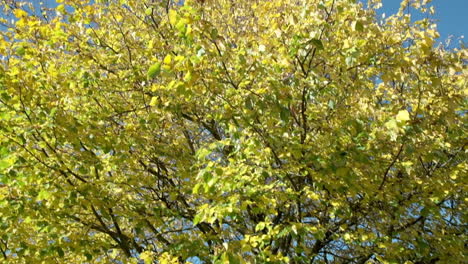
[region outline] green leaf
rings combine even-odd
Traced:
[[[354,21],[353,24],[353,29],[356,31],[362,32],[364,30],[364,26],[363,26],[362,22],[358,21]]]
[[[37,197],[37,200],[44,200],[48,199],[51,195],[52,194],[47,191],[42,189],[39,193]]]
[[[16,54],[20,56],[21,56],[25,55],[26,51],[25,47],[23,46],[19,46],[16,50]]]
[[[59,256],[60,257],[64,257],[65,255],[65,253],[61,247],[56,247],[56,250]]]
[[[145,11],[145,15],[150,16],[152,14],[153,10],[153,8],[149,7],[150,8],[146,8]]]
[[[5,158],[1,159],[0,160],[0,172],[10,167],[16,162],[16,158],[13,156],[11,155]]]
[[[205,148],[202,148],[197,151],[196,156],[199,160],[202,160],[206,158],[211,152],[209,149]]]
[[[343,177],[344,177],[348,175],[349,169],[345,167],[342,167],[338,168],[336,174],[338,175],[336,176]]]
[[[187,21],[184,19],[180,19],[175,26],[177,30],[181,33],[184,33],[186,29],[186,25]]]
[[[193,194],[197,194],[199,193],[199,189],[201,188],[203,184],[202,183],[199,183],[195,184],[195,185],[192,191]]]
[[[310,42],[317,48],[315,49],[322,50],[324,49],[324,46],[321,40],[319,39],[313,38],[315,39],[311,39]]]
[[[285,107],[281,107],[280,114],[280,116],[281,120],[285,122],[285,123],[289,122],[290,110]]]
[[[265,222],[261,222],[257,224],[255,228],[256,233],[257,232],[263,230],[265,227]]]
[[[159,75],[161,70],[161,63],[159,62],[154,64],[148,69],[147,75],[148,77],[149,78],[151,79]]]
[[[200,214],[198,214],[194,217],[193,221],[193,225],[195,226],[203,220],[202,218],[204,217]]]

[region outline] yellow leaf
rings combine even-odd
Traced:
[[[351,240],[351,237],[349,233],[346,233],[346,235],[345,233],[343,237],[345,241],[347,241]]]
[[[27,12],[21,9],[15,9],[13,12],[16,17],[18,18],[22,18],[27,16]]]
[[[406,110],[400,110],[397,115],[396,118],[396,120],[401,122],[402,121],[406,121],[410,120],[410,116],[408,111]]]
[[[398,127],[396,121],[393,119],[389,120],[389,121],[385,123],[385,127],[390,130],[395,131],[399,130],[398,129]]]
[[[152,97],[151,101],[150,102],[150,106],[154,106],[157,105],[158,101],[158,98],[156,97]]]
[[[145,264],[149,264],[153,262],[153,252],[147,251],[145,251],[140,254],[140,259],[144,261]]]
[[[177,14],[175,10],[171,9],[170,11],[169,9],[169,20],[170,24],[175,25],[177,21]]]
[[[458,177],[458,175],[459,171],[457,170],[453,172],[450,176],[450,177],[452,180],[456,180]]]
[[[163,59],[164,64],[170,64],[172,60],[172,56],[168,54],[164,59],[164,61]]]
[[[308,194],[308,197],[311,199],[315,200],[319,200],[320,198],[321,197],[317,194],[312,192]]]
[[[65,13],[66,9],[65,11],[65,5],[61,4],[62,5],[58,5],[56,9],[57,9],[57,11],[61,13]]]

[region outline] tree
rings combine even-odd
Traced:
[[[407,6],[415,12],[432,13],[428,1],[404,1],[399,12],[385,19],[376,19],[377,0],[364,4],[351,0],[197,1],[59,0],[57,6],[48,8],[34,1],[4,1],[0,47],[0,250],[5,263],[410,263],[463,262],[466,258],[466,170],[467,48],[447,49],[434,43],[439,35],[430,16],[413,22]]]

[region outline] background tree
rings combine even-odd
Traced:
[[[405,8],[409,5],[421,12],[432,12],[426,1],[404,1],[398,13],[383,20],[376,20],[377,0],[370,1],[367,7],[353,0],[189,1],[177,4],[173,1],[81,0],[59,0],[56,8],[48,9],[34,1],[4,1],[0,45],[0,251],[5,263],[175,263],[179,262],[210,263],[454,263],[466,260],[466,117],[467,91],[466,48],[447,50],[434,44],[438,35],[435,24],[428,18],[412,22]]]

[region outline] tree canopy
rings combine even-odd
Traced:
[[[3,1],[0,36],[0,257],[3,263],[393,263],[454,263],[466,261],[466,198],[467,54],[467,48],[447,49],[436,43],[438,34],[429,0],[404,0],[398,13],[384,18],[375,16],[381,2],[370,0],[367,4],[352,0],[258,0],[251,1],[211,0],[201,1],[57,0],[58,6],[48,8],[38,1]]]

